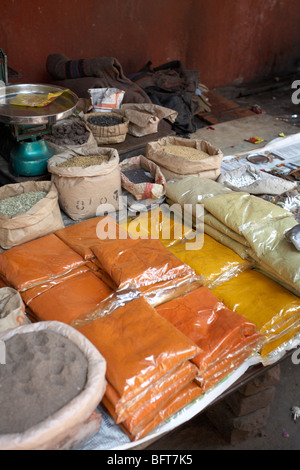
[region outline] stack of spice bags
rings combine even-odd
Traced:
[[[199,371],[197,380],[201,386],[202,392],[206,392],[217,384],[235,369],[245,362],[245,360],[259,352],[264,338],[258,332],[256,326],[244,317],[228,309],[205,285],[183,296],[156,307],[156,311],[197,344],[202,351],[191,360],[198,367]]]
[[[179,258],[183,262],[187,264],[194,270],[197,275],[202,276],[204,282],[207,287],[212,288],[251,268],[252,266],[251,262],[243,259],[235,252],[229,248],[218,242],[213,238],[206,234],[202,234],[202,236],[197,239],[182,241],[182,242],[168,248],[170,252]]]
[[[51,234],[13,248],[0,254],[0,275],[7,284],[20,292],[26,307],[26,311],[32,320],[37,321],[57,320],[69,324],[79,316],[85,315],[95,310],[101,302],[111,294],[111,289],[90,270],[85,265],[85,260],[55,235]]]
[[[141,295],[116,309],[110,314],[91,321],[87,319],[78,322],[76,328],[96,346],[106,360],[107,366],[106,378],[109,383],[102,403],[111,415],[132,440],[140,439],[170,416],[201,395],[201,389],[194,381],[198,372],[197,367],[189,361],[202,351],[188,338],[155,311]]]
[[[273,363],[281,357],[297,340],[300,341],[300,299],[288,290],[266,276],[254,270],[250,270],[240,274],[240,275],[216,287],[213,292],[227,307],[242,315],[255,324],[257,328],[264,338],[264,345],[261,352],[262,360],[265,364]]]
[[[300,291],[300,278],[299,273],[300,253],[285,237],[285,233],[298,223],[291,213],[280,207],[255,196],[245,193],[232,191],[231,193],[214,196],[203,201],[205,208],[209,213],[209,217],[205,215],[205,228],[209,224],[214,225],[214,230],[227,235],[227,239],[232,239],[234,243],[233,250],[238,243],[241,249],[246,250],[248,257],[254,261],[261,270],[292,291],[299,295]],[[228,229],[233,234],[231,238],[228,234]],[[235,238],[239,237],[240,242]]]

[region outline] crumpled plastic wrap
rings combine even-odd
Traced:
[[[108,240],[91,248],[102,268],[112,279],[120,289],[137,289],[143,286],[148,286],[159,282],[175,280],[184,277],[194,277],[195,273],[190,267],[180,261],[178,258],[168,251],[159,240],[153,239],[142,239]]]
[[[64,279],[60,283],[53,286],[37,295],[28,303],[31,313],[37,321],[52,321],[54,320],[69,324],[78,318],[86,316],[95,311],[103,301],[111,295],[112,291],[107,284],[102,281],[89,270],[74,276],[69,276]]]
[[[263,343],[263,338],[258,332],[256,326],[240,314],[234,312],[227,308],[208,288],[204,286],[186,295],[173,300],[157,307],[156,311],[197,344],[202,351],[191,360],[199,369],[199,375],[198,379],[204,391],[213,386],[219,378],[228,375],[232,368],[236,368],[248,357],[259,351]]]
[[[221,174],[217,181],[231,190],[247,192],[251,194],[262,195],[260,194],[279,195],[287,191],[293,190],[297,185],[297,183],[285,180],[258,169],[255,166],[248,164],[234,170],[225,172]]]
[[[194,270],[197,275],[202,276],[205,285],[211,288],[233,277],[246,270],[251,268],[251,263],[241,258],[233,251],[206,234],[203,235],[203,243],[201,242],[198,249],[189,250],[188,246],[196,242],[193,240],[184,242],[168,248],[169,250],[183,262],[189,265]]]
[[[0,333],[0,340],[5,341],[17,334],[27,334],[25,333],[47,330],[51,330],[68,338],[82,351],[88,360],[88,373],[86,386],[82,392],[61,409],[39,424],[34,426],[22,433],[2,435],[0,437],[0,449],[5,450],[68,450],[81,445],[85,441],[91,438],[99,429],[101,421],[92,419],[93,414],[101,400],[105,392],[107,382],[105,378],[106,366],[106,361],[96,348],[82,335],[73,328],[60,322],[40,322],[34,324],[26,325],[6,332]],[[93,422],[89,426],[89,420]]]
[[[34,240],[13,248],[7,251],[0,253],[0,274],[6,282],[20,292],[48,281],[56,278],[67,273],[72,270],[84,265],[84,259],[76,253],[58,238],[53,233],[44,237]]]
[[[93,343],[105,358],[107,363],[107,372],[106,377],[109,383],[114,387],[120,398],[116,406],[117,414],[125,407],[127,402],[135,397],[168,372],[189,360],[199,353],[199,349],[193,342],[161,316],[141,296],[114,310],[111,314],[87,323],[78,326],[77,329]]]
[[[300,302],[299,298],[273,280],[254,270],[250,270],[240,274],[240,275],[224,283],[213,290],[214,295],[220,299],[228,308],[246,317],[250,322],[254,323],[259,331],[264,337],[264,344],[261,354],[264,361],[274,361],[283,352],[285,352],[289,342],[300,333],[299,327],[300,317]]]
[[[291,241],[297,250],[300,251],[300,224],[298,224],[291,229],[286,232],[285,235],[287,239]]]

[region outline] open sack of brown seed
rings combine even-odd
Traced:
[[[90,112],[92,113],[85,114],[84,118],[87,125],[91,130],[96,141],[98,145],[104,144],[119,143],[123,142],[126,138],[128,131],[129,121],[125,116],[121,116],[113,112],[104,113],[94,112]]]
[[[116,149],[99,147],[91,149],[82,147],[75,152],[71,150],[67,150],[48,159],[48,170],[52,175],[52,180],[57,188],[59,199],[59,203],[62,210],[73,220],[80,220],[111,212],[122,209],[121,184],[121,180],[119,164],[119,155]]]
[[[216,180],[220,174],[221,165],[223,159],[223,155],[222,151],[206,141],[195,139],[187,139],[174,136],[161,138],[157,141],[148,143],[146,149],[146,157],[150,160],[155,162],[159,166],[167,181],[175,179],[181,179],[187,176],[197,176],[206,178]]]
[[[166,180],[161,171],[158,165],[144,157],[143,155],[132,157],[124,160],[120,163],[121,173],[121,186],[134,196],[136,200],[151,199],[157,199],[163,197],[166,191]]]
[[[34,239],[48,234],[64,227],[58,201],[58,193],[53,183],[49,181],[28,181],[28,182],[5,185],[0,188],[0,246],[4,249],[8,249]]]
[[[23,326],[0,334],[3,360],[0,364],[0,379],[1,383],[0,394],[0,450],[66,450],[77,449],[99,431],[101,424],[101,416],[97,408],[105,392],[107,383],[105,379],[106,367],[105,359],[86,337],[68,325],[58,322],[42,322]]]

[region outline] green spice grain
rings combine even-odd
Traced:
[[[61,163],[57,164],[57,167],[77,167],[86,168],[90,166],[98,165],[109,160],[110,157],[106,155],[101,155],[99,156],[76,156],[69,159]]]
[[[47,193],[42,191],[36,191],[34,192],[22,193],[22,194],[4,199],[0,201],[0,213],[8,217],[11,217],[17,214],[26,212],[32,208],[36,203],[47,196]]]

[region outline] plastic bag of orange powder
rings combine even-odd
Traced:
[[[189,361],[186,362],[173,370],[169,371],[133,399],[127,402],[125,407],[116,414],[116,420],[117,424],[126,420],[134,415],[141,413],[146,409],[150,411],[157,408],[158,401],[164,399],[166,395],[165,394],[171,393],[172,386],[180,380],[190,381],[196,377],[198,373],[198,368]],[[111,403],[114,409],[119,401],[120,397],[111,384],[108,383],[105,394],[106,399]]]
[[[158,282],[171,280],[187,276],[195,276],[194,271],[188,266],[182,262],[165,248],[159,240],[153,239],[129,239],[125,240],[109,240],[91,248],[97,258],[103,269],[113,280],[117,285],[119,289],[134,288],[154,284]]]
[[[190,404],[199,397],[202,393],[201,389],[196,383],[192,382],[184,387],[183,389],[178,391],[173,397],[169,399],[165,405],[148,424],[136,431],[135,434],[131,434],[124,426],[123,429],[133,442],[142,438],[148,434],[160,424],[183,409]]]
[[[0,254],[0,273],[6,282],[20,292],[65,274],[70,271],[83,265],[85,260],[53,234],[22,244]]]
[[[97,217],[85,220],[76,224],[71,225],[55,232],[55,235],[86,260],[94,259],[94,255],[90,248],[103,241],[112,238],[112,239],[127,238],[128,236],[126,230],[120,228],[113,218],[109,216]]]
[[[123,423],[130,432],[134,433],[139,429],[149,423],[162,408],[167,401],[176,393],[192,381],[197,376],[197,368],[191,364],[189,364],[189,370],[184,373],[174,375],[173,380],[169,380],[167,385],[160,392],[153,396],[151,400],[143,404],[134,411],[130,415],[127,419],[122,421]],[[105,395],[103,399],[103,404],[108,403],[108,397]],[[114,411],[114,418],[117,422],[118,418]]]
[[[200,352],[198,347],[189,339],[155,311],[146,301],[143,297],[139,297],[114,310],[111,314],[87,323],[76,328],[93,343],[105,358],[107,363],[107,379],[119,395],[120,399],[116,406],[116,413],[129,400],[136,396],[161,377],[168,371],[190,359]]]
[[[198,366],[200,371],[204,370],[217,360],[219,360],[221,355],[224,350],[228,351],[237,344],[242,344],[245,339],[257,334],[257,330],[254,324],[241,315],[230,310],[205,286],[197,289],[183,296],[156,307],[156,311],[170,322],[200,347],[202,351],[192,361]],[[249,354],[253,351],[250,348]]]
[[[37,320],[44,321],[54,320],[69,324],[77,318],[88,314],[96,309],[102,301],[108,297],[111,293],[111,289],[91,272],[87,271],[76,276],[70,277],[32,299],[30,303],[30,310]]]

